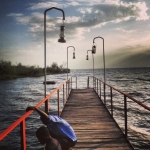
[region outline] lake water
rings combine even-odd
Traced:
[[[29,106],[35,106],[44,96],[44,84],[43,86],[44,77],[37,77],[35,78],[21,78],[13,80],[4,81],[0,81],[0,133],[2,132],[10,125],[22,115],[25,113],[25,109]],[[141,102],[150,107],[150,68],[133,68],[131,69],[106,69],[106,83],[130,95]],[[128,120],[129,138],[135,149],[140,150],[150,150],[150,112],[146,110],[129,100],[128,101]],[[35,112],[26,119],[27,133],[27,150],[33,150],[38,149],[42,147],[37,140],[35,136],[36,129],[43,125],[42,124],[37,113]],[[20,150],[20,145],[19,126],[16,129],[0,142],[0,149],[11,150]],[[114,117],[123,129],[124,124],[122,107],[123,101],[123,96],[115,92],[113,100],[114,102]],[[71,70],[69,76],[77,76],[77,88],[87,88],[87,77],[93,75],[93,70],[88,70]],[[58,74],[56,75],[48,75],[47,80],[57,81],[55,85],[47,85],[47,94],[54,90],[57,87],[67,78],[67,74]],[[51,100],[51,113],[56,113],[57,105],[56,96],[55,94]],[[95,69],[94,75],[102,80],[103,80],[103,69]],[[109,94],[109,90],[110,89],[106,88],[106,101],[110,101]],[[107,103],[108,108],[110,103]],[[44,105],[40,108],[43,109]]]

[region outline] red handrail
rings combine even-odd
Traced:
[[[25,119],[34,112],[32,111],[34,110],[31,110],[27,112],[18,119],[5,130],[1,133],[0,134],[0,141],[4,139],[7,135],[19,125],[20,125],[21,135],[21,148],[22,150],[26,150],[26,123]],[[65,81],[58,87],[54,90],[48,95],[39,102],[35,107],[37,108],[43,104],[44,102],[48,101],[49,98],[53,96],[56,92],[60,90],[61,87],[64,87],[64,84],[66,84],[66,91],[68,92],[66,92],[68,95],[66,95],[66,101],[67,99],[69,94],[70,94],[70,90],[71,90],[69,86],[70,84],[71,81],[72,83],[72,78],[71,76],[69,79]],[[58,102],[58,115],[60,115],[59,104]],[[63,89],[63,96],[64,98],[64,93],[65,93]],[[58,98],[59,100],[59,96],[58,94]],[[71,83],[71,85],[73,84]],[[58,93],[59,95],[59,92]]]
[[[127,129],[128,131],[127,126],[127,98],[131,99],[133,101],[144,108],[150,112],[150,107],[137,100],[129,95],[117,89],[106,83],[98,78],[92,76],[89,76],[88,79],[88,83],[87,88],[89,88],[89,78],[91,77],[95,80],[92,81],[95,81],[95,86],[93,86],[94,89],[97,93],[101,100],[101,83],[103,83],[104,87],[104,103],[106,106],[106,99],[105,101],[106,94],[105,90],[106,86],[110,87],[110,97],[111,99],[110,98],[111,106],[111,114],[113,118],[113,108],[112,93],[112,89],[118,92],[124,96],[124,117],[125,131],[125,135],[127,138]],[[98,88],[98,81],[99,83],[99,89]],[[98,93],[99,91],[97,91],[100,90],[100,94]],[[97,85],[96,83],[97,81]]]
[[[135,102],[146,109],[150,111],[150,107],[149,107],[141,102],[137,100],[129,95],[123,92],[122,91],[115,88],[108,84],[97,78],[95,79],[97,79],[104,84],[118,92],[123,95],[127,97]]]

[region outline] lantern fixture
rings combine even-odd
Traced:
[[[75,52],[73,52],[73,59],[75,59]]]
[[[68,49],[71,47],[74,49],[73,54],[73,59],[77,59],[75,57],[75,47],[74,46],[68,46],[67,49],[67,80],[68,78]]]
[[[92,53],[93,61],[93,78],[94,76],[94,57],[93,53]],[[88,56],[88,52],[91,51],[91,52],[93,51],[91,50],[87,50],[87,53],[86,60],[89,60]],[[93,83],[93,88],[94,86],[94,81]]]
[[[93,46],[92,47],[93,53],[95,48],[95,53],[96,51],[96,45],[94,48],[95,41],[95,39],[99,38],[103,40],[103,57],[104,71],[104,83],[105,83],[106,83],[105,72],[105,56],[104,43],[104,38],[99,36],[97,38],[96,36],[93,40]],[[106,95],[105,91],[106,89],[105,84],[104,85],[104,104],[106,104],[106,96],[105,93]]]
[[[45,98],[47,94],[46,93],[46,81],[47,83],[46,78],[47,74],[46,65],[46,16],[47,12],[53,9],[55,9],[62,12],[63,18],[63,24],[60,28],[61,31],[60,38],[58,41],[58,42],[65,43],[66,43],[65,39],[64,38],[64,33],[65,27],[64,26],[65,14],[63,10],[59,8],[53,7],[49,8],[44,11],[44,84],[45,82],[44,87],[44,94]],[[48,101],[45,101],[45,112],[48,113]]]
[[[96,45],[93,45],[92,48],[92,54],[95,54],[96,52]]]
[[[86,60],[89,60],[88,55],[87,53]]]
[[[60,27],[60,39],[58,39],[58,42],[62,43],[66,43],[66,40],[64,39],[65,35],[64,34],[65,26],[63,25],[61,26]]]

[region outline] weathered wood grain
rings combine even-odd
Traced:
[[[72,89],[71,93],[66,104],[64,109],[62,112],[61,117],[63,118],[70,123],[74,130],[76,134],[78,143],[73,148],[73,150],[129,150],[133,149],[129,142],[128,141],[125,137],[123,133],[118,126],[105,107],[93,89]]]

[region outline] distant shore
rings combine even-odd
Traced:
[[[25,76],[11,75],[0,75],[0,81],[11,80],[21,78],[34,77],[41,77],[45,75],[43,74],[38,74],[40,75],[29,76]],[[65,74],[63,73],[47,73],[47,75],[58,74]]]
[[[27,66],[23,65],[20,63],[19,63],[15,65],[13,65],[10,61],[6,61],[0,60],[0,80],[10,80],[19,78],[34,77],[40,77],[45,75],[45,69],[43,68],[38,67],[40,66]],[[55,62],[53,62],[51,66],[47,66],[46,69],[47,75],[56,74],[60,74],[70,72],[70,69],[65,68],[63,65],[57,66],[59,65]]]

